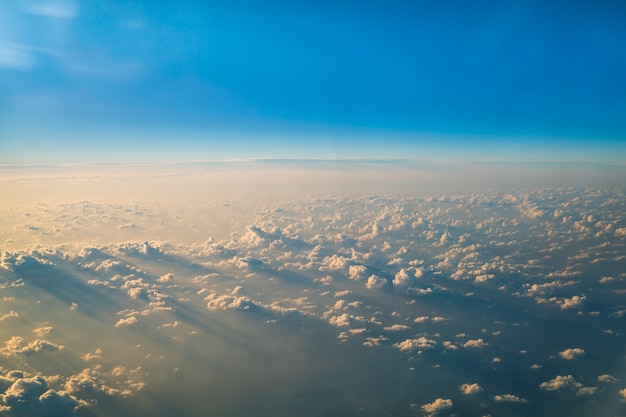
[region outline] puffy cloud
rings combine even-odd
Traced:
[[[564,359],[569,360],[575,359],[576,358],[585,354],[585,353],[584,349],[578,348],[569,348],[559,352],[559,356]]]
[[[626,400],[626,388],[624,388],[620,390],[619,393],[623,400]]]
[[[166,273],[168,274],[161,275],[157,280],[157,282],[164,283],[170,282],[174,280],[175,276],[173,273]]]
[[[586,300],[586,296],[573,295],[575,296],[568,298],[567,297],[563,298],[552,297],[548,299],[549,298],[536,297],[535,299],[537,303],[543,303],[557,305],[563,310],[576,308],[582,306]]]
[[[399,324],[392,324],[394,325],[384,327],[384,330],[391,331],[399,331],[410,330],[411,328],[410,326]]]
[[[382,336],[374,337],[366,337],[363,343],[364,346],[372,347],[376,347],[379,346],[384,342],[388,341],[389,339],[381,335]]]
[[[429,349],[434,348],[438,343],[434,340],[429,339],[423,336],[412,339],[407,339],[401,342],[395,343],[393,346],[397,348],[398,350],[403,351],[408,351],[424,349]]]
[[[141,243],[127,243],[119,245],[116,249],[119,253],[129,256],[146,259],[156,260],[160,259],[164,259],[166,256],[161,249],[157,246],[158,244],[154,242],[150,243],[146,241]]]
[[[522,403],[527,403],[527,400],[525,399],[512,394],[503,394],[501,395],[495,395],[494,397],[494,401],[499,402],[503,402]]]
[[[457,350],[459,349],[458,345],[457,345],[450,341],[445,341],[444,340],[443,345],[446,350]]]
[[[549,381],[544,382],[540,384],[540,388],[549,391],[559,390],[564,388],[575,387],[580,387],[582,384],[574,380],[573,375],[567,375],[565,376],[557,376],[553,379]]]
[[[98,347],[94,353],[87,353],[81,357],[83,360],[87,361],[101,359],[103,358],[102,354],[102,350],[99,348]]]
[[[129,317],[120,319],[115,323],[114,327],[128,326],[136,324],[138,320],[135,316],[131,316]]]
[[[17,355],[19,354],[28,356],[37,353],[45,351],[53,351],[62,350],[64,347],[42,339],[37,339],[29,343],[25,343],[24,338],[17,336],[15,336],[5,342],[5,347],[0,349],[0,352],[6,355]]]
[[[564,298],[560,304],[561,309],[565,309],[574,308],[581,306],[585,300],[586,296],[580,296],[576,295],[570,298]]]
[[[572,375],[567,375],[563,376],[557,376],[553,379],[540,384],[540,388],[541,388],[547,391],[557,391],[563,389],[569,389],[576,392],[576,395],[580,396],[585,395],[590,395],[595,393],[597,389],[596,387],[586,387],[581,383],[575,380]]]
[[[349,266],[351,261],[348,258],[335,254],[331,256],[325,257],[322,262],[322,266],[319,267],[320,271],[335,270],[340,270],[344,269]]]
[[[37,334],[38,336],[42,337],[51,332],[52,331],[52,327],[50,326],[42,326],[44,327],[40,327],[33,330],[33,333]]]
[[[68,378],[65,384],[65,390],[71,394],[81,398],[92,400],[97,399],[103,396],[114,396],[118,395],[125,396],[131,395],[131,391],[127,389],[121,390],[108,386],[103,375],[95,369],[85,368],[79,373]]]
[[[65,391],[58,391],[51,389],[48,383],[44,377],[40,376],[29,377],[24,372],[18,371],[13,371],[4,376],[3,379],[11,384],[0,396],[0,412],[5,411],[9,416],[34,417],[69,417],[74,416],[77,407],[83,403]]]
[[[247,270],[253,271],[261,267],[267,263],[264,260],[260,258],[249,256],[241,258],[235,257],[233,258],[236,264],[237,268]]]
[[[387,280],[376,275],[371,275],[368,279],[366,284],[366,288],[370,289],[381,288],[385,287],[389,285],[389,283]]]
[[[466,384],[462,384],[459,388],[463,394],[470,395],[478,393],[484,390],[482,388],[478,383],[464,383]]]
[[[351,314],[344,314],[337,316],[333,316],[329,318],[329,323],[335,326],[342,327],[351,326],[355,324],[362,324],[365,320],[363,317],[350,315]]]
[[[466,341],[463,345],[464,348],[474,348],[479,349],[489,345],[481,338],[477,339],[471,339]]]
[[[258,311],[263,310],[261,306],[256,304],[253,300],[246,296],[228,295],[218,295],[213,292],[205,297],[204,299],[207,303],[207,308],[210,310],[229,310],[252,311]]]
[[[14,311],[10,311],[10,312],[0,316],[0,321],[8,320],[20,317],[18,313]]]
[[[393,280],[392,279],[392,284],[393,288],[397,291],[404,291],[410,287],[416,284],[416,280],[414,276],[410,274],[408,270],[402,269],[396,273]]]
[[[438,398],[430,403],[425,404],[421,406],[422,411],[429,416],[437,414],[439,412],[452,407],[453,405],[452,401],[449,399]]]
[[[349,268],[348,273],[348,277],[352,280],[363,280],[367,271],[367,267],[363,265],[350,265]]]
[[[619,379],[611,375],[607,374],[605,374],[598,376],[597,379],[600,382],[610,383],[614,383],[619,381]]]

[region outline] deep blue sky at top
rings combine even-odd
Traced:
[[[342,158],[468,156],[475,159],[626,159],[626,1],[345,1],[230,1],[0,0],[0,163],[95,160],[200,159],[286,157]]]

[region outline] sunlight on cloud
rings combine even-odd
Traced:
[[[451,183],[424,171],[374,164],[253,162],[215,164],[26,166],[3,167],[0,190],[5,197],[0,206],[0,415],[206,415],[206,401],[217,415],[306,416],[355,415],[390,416],[513,415],[552,416],[554,408],[574,410],[570,415],[590,415],[604,407],[623,408],[621,382],[626,376],[617,365],[622,358],[626,330],[623,323],[626,237],[614,232],[624,227],[624,194],[620,189],[542,186],[527,188],[443,189]]]

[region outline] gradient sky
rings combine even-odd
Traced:
[[[436,158],[626,161],[626,3],[619,1],[407,1],[393,2],[371,1],[262,2],[66,0],[32,1],[0,0],[0,163],[159,160],[206,160],[244,158]]]

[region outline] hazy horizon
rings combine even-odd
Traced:
[[[551,417],[626,416],[626,187],[626,2],[604,1],[546,2],[541,0],[456,2],[424,1],[235,1],[0,0],[0,417],[226,416],[239,417]]]

